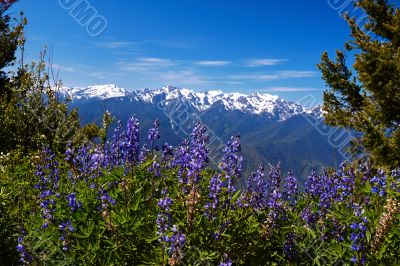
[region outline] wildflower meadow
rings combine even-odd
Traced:
[[[190,137],[174,148],[167,144],[159,144],[159,122],[155,121],[148,133],[148,139],[141,142],[139,138],[139,121],[133,116],[124,127],[119,121],[111,139],[96,143],[89,142],[78,145],[68,144],[64,153],[55,153],[48,147],[30,161],[20,162],[14,166],[11,162],[21,159],[4,156],[11,164],[1,170],[0,217],[2,236],[9,236],[6,242],[23,264],[32,265],[286,265],[396,265],[399,257],[399,214],[400,168],[389,171],[374,168],[366,162],[342,163],[337,170],[327,169],[319,173],[313,170],[301,192],[294,173],[281,173],[279,166],[260,166],[246,178],[246,184],[242,186],[242,162],[240,136],[233,136],[226,145],[219,167],[212,167],[208,161],[208,137],[204,126],[197,123]],[[10,220],[17,230],[5,226]]]

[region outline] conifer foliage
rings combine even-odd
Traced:
[[[346,14],[345,17],[351,30],[351,40],[345,44],[345,49],[336,51],[336,60],[331,60],[326,52],[322,55],[322,61],[318,66],[329,89],[324,94],[324,107],[326,122],[331,125],[345,127],[362,133],[362,137],[354,140],[356,150],[368,153],[373,161],[382,166],[397,166],[400,162],[400,9],[386,0],[357,0],[354,5],[363,9],[368,17],[365,25],[358,25],[355,19]],[[355,54],[353,68],[346,65],[346,52]]]

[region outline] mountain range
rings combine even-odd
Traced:
[[[303,182],[311,169],[327,166],[336,166],[343,159],[338,150],[332,146],[326,136],[320,133],[311,121],[319,121],[323,124],[321,107],[307,108],[297,103],[291,102],[274,95],[256,93],[246,94],[217,91],[196,92],[192,90],[179,88],[172,86],[166,86],[159,89],[127,90],[111,84],[85,87],[63,87],[59,92],[63,97],[71,99],[71,108],[77,107],[83,123],[93,122],[101,124],[102,114],[106,111],[110,112],[116,119],[126,123],[129,117],[134,115],[141,121],[141,139],[146,140],[147,129],[151,127],[152,121],[156,119],[160,120],[161,139],[159,144],[166,142],[172,145],[176,145],[189,136],[194,124],[199,121],[206,125],[211,139],[210,150],[211,161],[216,165],[220,159],[223,145],[233,135],[240,133],[244,160],[244,172],[246,176],[251,170],[255,170],[259,163],[268,164],[276,164],[280,162],[283,173],[293,171]]]

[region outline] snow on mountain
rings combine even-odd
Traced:
[[[122,97],[126,96],[127,92],[125,89],[119,88],[115,85],[111,84],[105,85],[98,85],[86,87],[80,88],[82,87],[64,87],[59,91],[63,95],[69,97],[73,100],[78,100],[96,98],[102,99],[102,100],[111,98]]]
[[[272,117],[276,117],[281,121],[285,120],[295,115],[304,114],[312,114],[318,117],[321,117],[320,112],[318,107],[312,109],[308,109],[296,103],[288,101],[277,96],[268,94],[254,93],[248,95],[239,93],[227,93],[217,90],[212,90],[204,92],[197,92],[187,89],[183,89],[171,86],[167,86],[160,89],[152,90],[147,89],[134,91],[129,94],[132,101],[142,101],[151,103],[155,103],[161,99],[161,104],[167,105],[176,101],[182,101],[189,104],[200,111],[205,111],[218,102],[222,104],[226,110],[238,110],[246,113],[262,115],[263,114]]]
[[[204,111],[218,103],[223,105],[226,110],[237,110],[245,113],[261,115],[266,115],[277,118],[279,121],[283,121],[295,115],[304,114],[313,114],[320,117],[320,109],[316,108],[312,109],[308,109],[296,103],[288,101],[277,96],[268,94],[253,93],[248,95],[239,93],[227,93],[217,90],[212,90],[204,92],[195,92],[191,90],[170,86],[166,86],[159,89],[152,90],[148,89],[128,91],[111,84],[106,85],[100,85],[83,88],[63,88],[62,93],[69,96],[74,100],[78,100],[99,99],[103,100],[108,99],[126,97],[132,102],[143,102],[155,104],[169,105],[177,102],[183,102],[191,106],[199,111]]]

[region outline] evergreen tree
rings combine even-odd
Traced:
[[[386,0],[357,0],[354,5],[364,10],[367,16],[366,24],[358,25],[355,19],[346,14],[344,16],[351,30],[351,40],[345,43],[344,49],[336,51],[336,60],[331,60],[326,51],[322,56],[322,61],[318,66],[327,85],[330,89],[324,92],[324,101],[325,121],[330,125],[343,127],[361,132],[361,136],[353,140],[354,151],[362,152],[368,155],[379,166],[395,167],[400,165],[400,8]],[[355,54],[353,68],[346,66],[346,52]]]

